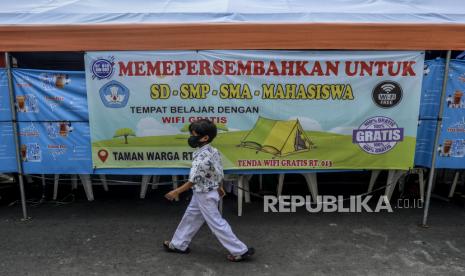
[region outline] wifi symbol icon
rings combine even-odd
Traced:
[[[382,81],[375,86],[372,92],[372,97],[373,101],[378,107],[385,108],[390,108],[396,106],[402,99],[402,93],[403,95],[402,87],[397,83],[393,81]]]
[[[390,83],[386,83],[386,84],[381,85],[381,89],[388,93],[392,91],[396,86],[394,84]]]

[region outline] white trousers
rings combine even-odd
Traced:
[[[171,241],[171,244],[176,248],[182,250],[186,250],[191,241],[205,221],[213,233],[224,247],[233,255],[241,255],[247,252],[247,246],[236,237],[227,221],[223,219],[218,209],[219,195],[216,189],[206,193],[194,192],[191,200],[180,223],[177,228]]]

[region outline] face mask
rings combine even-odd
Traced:
[[[190,147],[195,148],[199,147],[201,144],[199,140],[202,138],[199,136],[195,136],[191,135],[188,139],[188,143]]]

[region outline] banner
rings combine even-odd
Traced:
[[[415,158],[414,162],[415,166],[431,168],[432,162],[432,156],[434,149],[434,143],[437,126],[437,120],[420,120],[418,124],[417,136],[416,143]]]
[[[6,173],[17,172],[17,167],[15,151],[15,147],[13,127],[11,122],[0,122],[0,173]]]
[[[438,149],[438,156],[436,164],[436,168],[465,168],[465,95],[465,61],[453,60],[450,64],[449,75],[444,102],[444,109],[442,126]]]
[[[1,69],[0,67],[0,121],[11,121],[11,115],[10,100],[8,82],[6,71],[6,69]]]
[[[6,173],[17,172],[17,166],[15,152],[14,134],[11,119],[12,119],[11,114],[10,101],[8,83],[7,75],[5,69],[0,68],[0,165],[0,173]]]
[[[207,118],[216,123],[219,133],[213,144],[222,153],[224,169],[407,169],[413,166],[421,86],[424,66],[424,53],[412,51],[391,52],[307,51],[164,51],[160,52],[90,52],[85,55],[86,77],[91,133],[93,166],[97,168],[139,168],[162,167],[181,168],[190,166],[193,150],[187,146],[188,124],[201,118]]]
[[[440,106],[440,101],[441,95],[444,76],[445,60],[437,58],[439,59],[429,60],[425,61],[424,75],[422,83],[422,90],[420,104],[420,114],[419,116],[420,120],[437,120],[439,114]]]
[[[16,97],[15,101],[17,110],[17,117],[19,121],[56,121],[60,120],[75,121],[88,121],[88,116],[85,81],[84,73],[79,71],[51,71],[24,69],[13,69],[13,79]]]
[[[90,141],[90,136],[88,123],[63,121],[61,122],[19,122],[20,154],[25,174],[88,174],[92,172]]]

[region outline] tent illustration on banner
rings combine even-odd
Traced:
[[[243,147],[253,149],[274,155],[275,157],[279,157],[301,152],[308,151],[315,146],[305,133],[299,121],[300,120],[275,120],[262,117],[259,117],[253,129],[249,131],[247,135],[241,140],[240,147]]]

